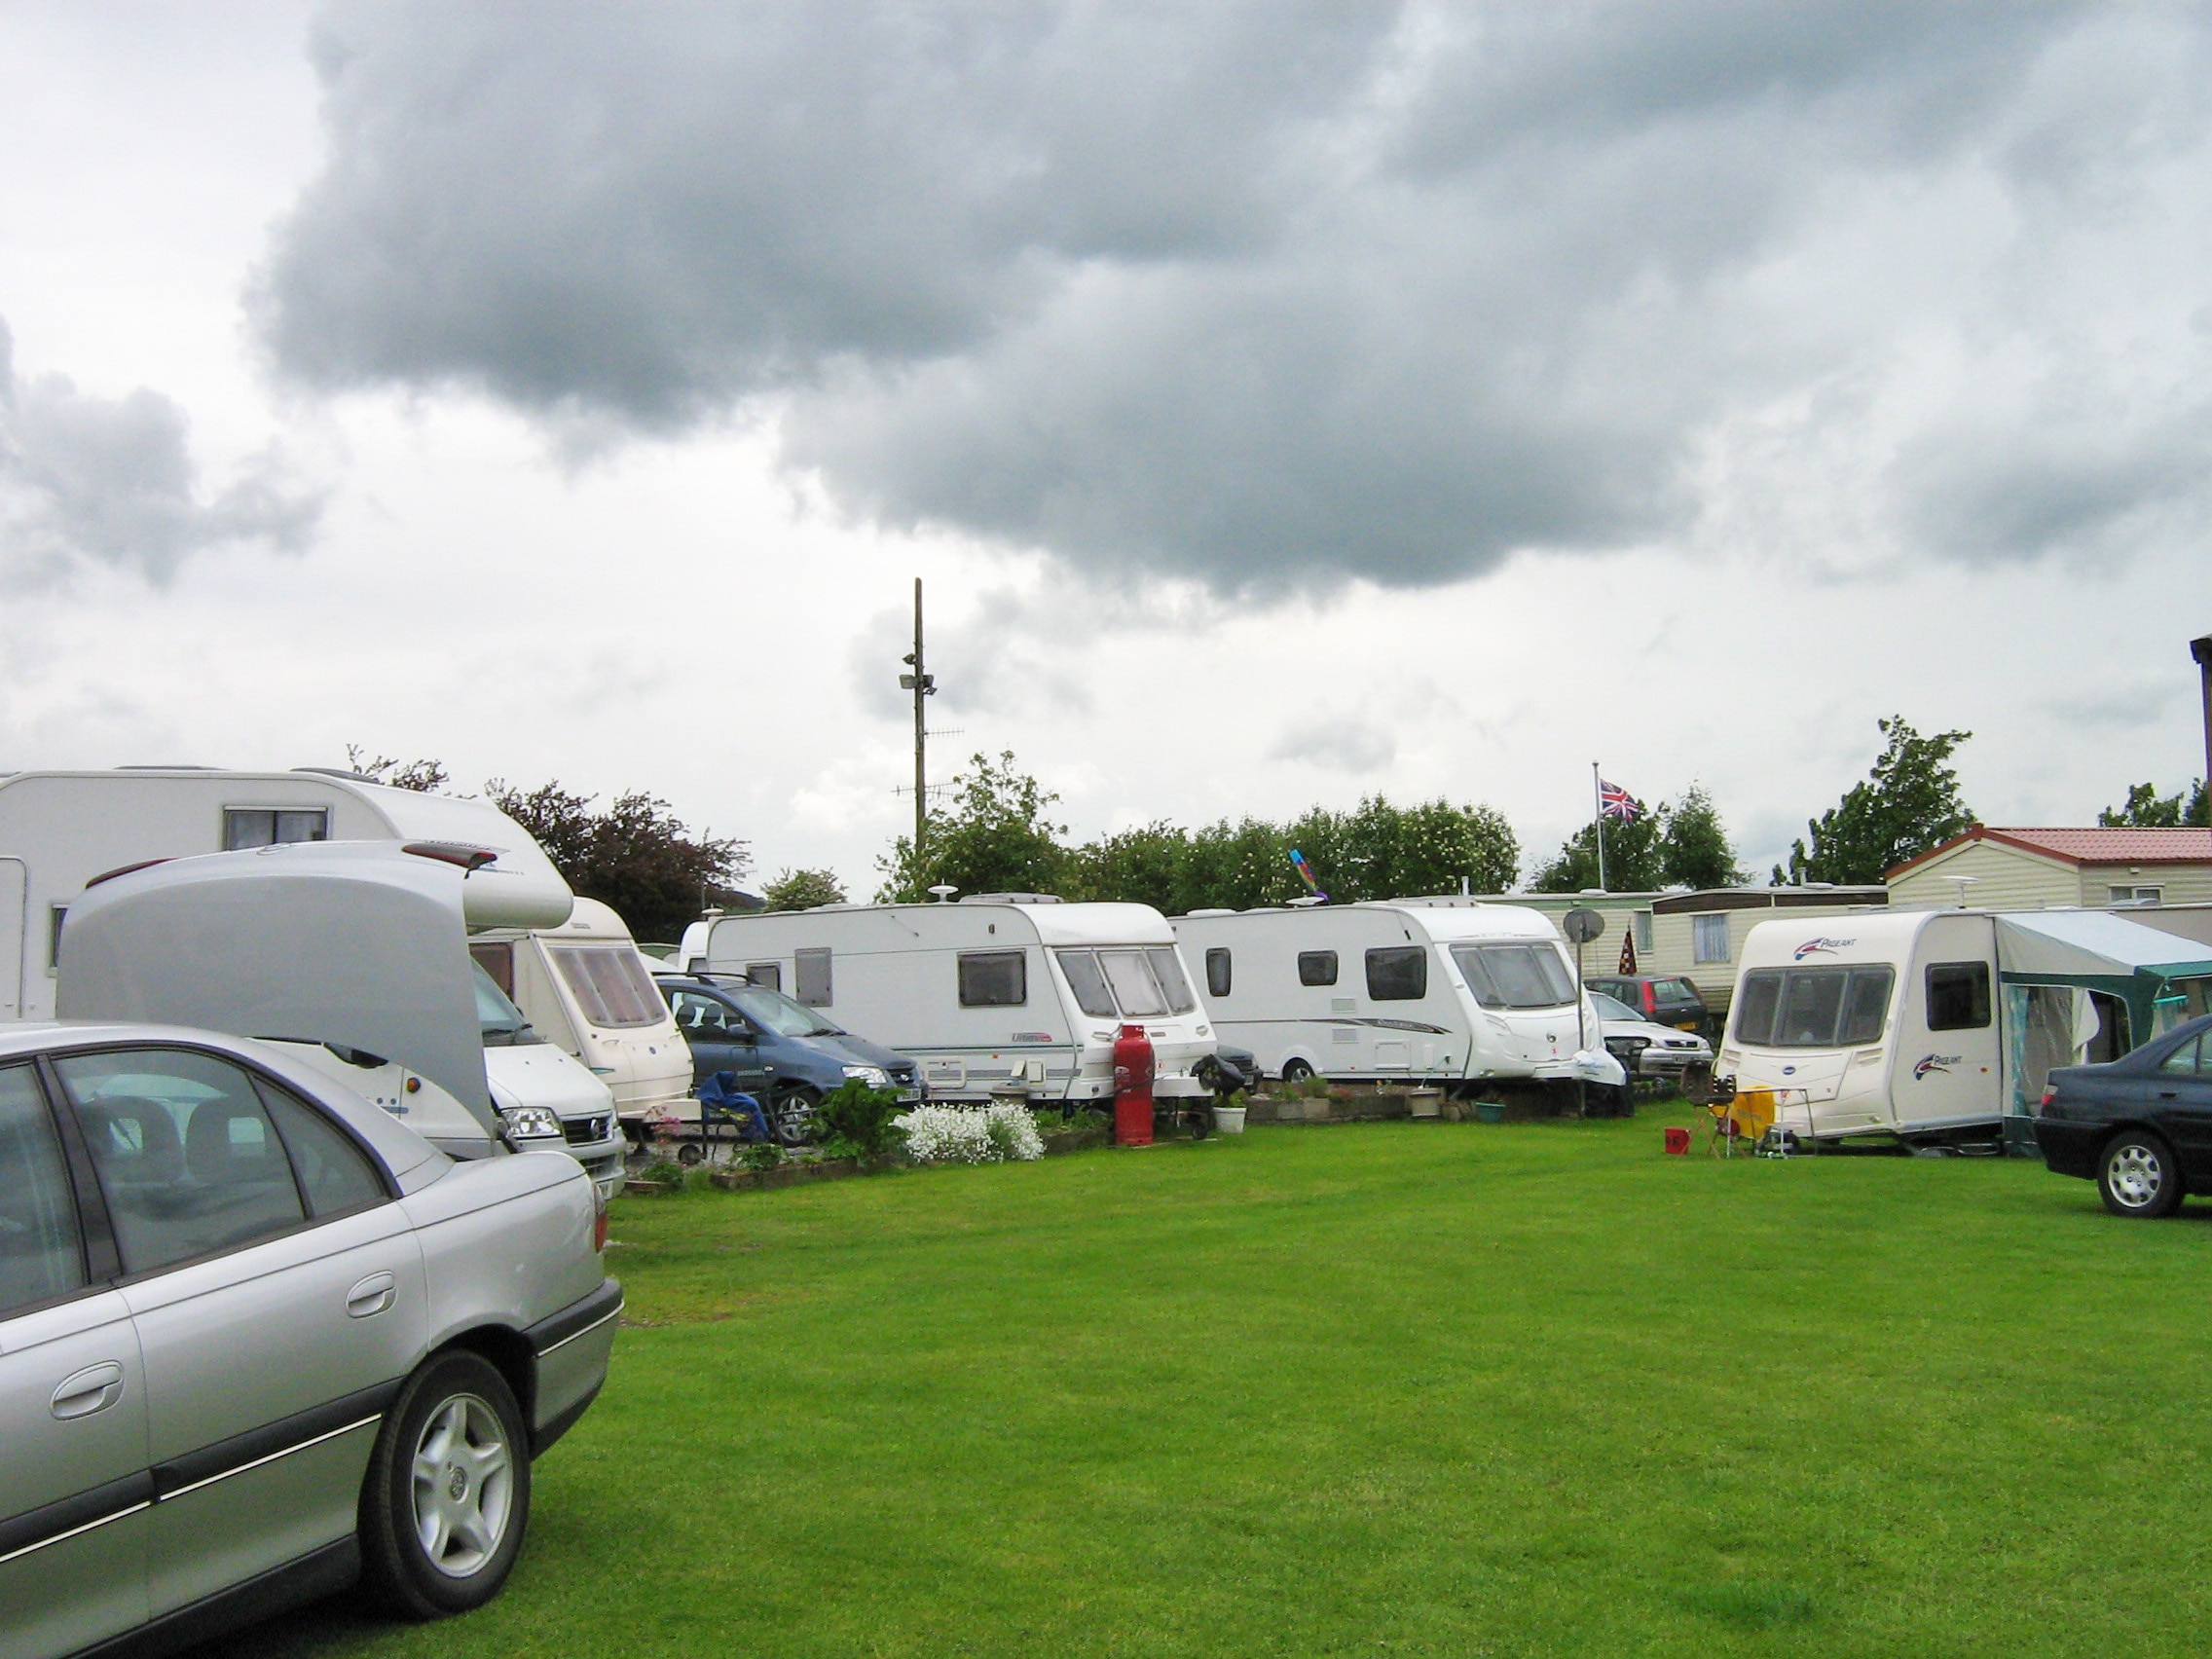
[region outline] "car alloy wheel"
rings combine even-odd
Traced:
[[[2107,1207],[2114,1213],[2131,1217],[2154,1218],[2170,1214],[2178,1205],[2184,1193],[2172,1152],[2161,1139],[2146,1134],[2126,1131],[2107,1144],[2100,1165],[2099,1190]]]
[[[451,1579],[476,1575],[497,1554],[512,1513],[514,1456],[498,1416],[488,1402],[470,1393],[449,1397],[424,1423],[413,1456],[413,1512],[416,1535],[428,1565]]]
[[[486,1357],[468,1349],[450,1349],[431,1356],[406,1382],[386,1417],[366,1476],[359,1509],[364,1576],[386,1604],[406,1616],[424,1620],[483,1606],[498,1593],[522,1547],[528,1522],[532,1469],[527,1424],[506,1379]]]
[[[779,1089],[772,1097],[770,1105],[771,1125],[778,1142],[786,1148],[796,1148],[808,1144],[812,1135],[814,1111],[821,1095],[811,1088],[803,1085],[791,1085]]]

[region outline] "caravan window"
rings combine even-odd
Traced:
[[[1515,1010],[1550,1009],[1571,1005],[1575,1000],[1573,978],[1558,948],[1546,940],[1526,942],[1453,946],[1453,956],[1476,999],[1486,1008]]]
[[[1768,1048],[1830,1048],[1860,1046],[1880,1040],[1895,980],[1893,969],[1885,966],[1845,967],[1827,966],[1755,971],[1746,975],[1736,1002],[1734,1040],[1750,1046]]]
[[[1925,970],[1928,1026],[1931,1031],[1987,1028],[1992,1016],[1989,970],[1985,962],[1933,963]]]
[[[1056,952],[1061,969],[1082,1012],[1092,1017],[1115,1018],[1120,1013],[1093,952],[1086,950],[1063,949]]]
[[[1425,950],[1418,945],[1367,950],[1365,964],[1368,996],[1373,1000],[1420,1000],[1426,996],[1427,959]]]
[[[1232,953],[1226,947],[1209,947],[1205,953],[1205,968],[1209,996],[1224,998],[1231,994],[1232,978]]]
[[[470,953],[506,997],[512,998],[515,994],[512,944],[505,942],[479,942],[469,945]]]
[[[781,991],[781,971],[779,963],[771,961],[749,963],[745,974],[746,980],[755,985],[777,991]]]
[[[964,952],[957,955],[959,1004],[963,1007],[996,1007],[1020,1006],[1026,1003],[1026,956],[1019,949],[982,952]]]
[[[1338,956],[1333,950],[1300,952],[1297,959],[1300,983],[1309,986],[1329,986],[1338,982]]]
[[[795,1001],[810,1007],[827,1007],[832,1005],[832,951],[828,947],[808,947],[794,950],[794,979]]]
[[[297,809],[224,808],[224,850],[240,850],[282,843],[316,842],[328,839],[328,808]]]
[[[552,945],[549,952],[588,1023],[601,1028],[624,1028],[659,1024],[667,1012],[635,948],[624,945]]]
[[[1168,1000],[1157,982],[1145,952],[1139,948],[1098,951],[1099,962],[1124,1016],[1131,1018],[1159,1017],[1169,1012]]]
[[[1183,969],[1177,950],[1171,946],[1151,948],[1146,952],[1155,976],[1165,998],[1169,1012],[1177,1015],[1195,1011],[1197,1001]]]
[[[1723,913],[1693,915],[1693,962],[1701,964],[1729,962],[1731,955],[1729,916]]]

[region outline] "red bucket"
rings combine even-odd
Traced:
[[[1690,1147],[1691,1131],[1688,1127],[1667,1126],[1664,1130],[1664,1150],[1667,1155],[1686,1155]]]

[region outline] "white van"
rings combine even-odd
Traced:
[[[1586,998],[1578,998],[1571,956],[1551,920],[1533,909],[1454,899],[1416,900],[1194,913],[1172,923],[1188,958],[1200,967],[1219,1040],[1251,1050],[1263,1071],[1294,1083],[1316,1075],[1339,1081],[1422,1081],[1458,1086],[1485,1083],[1590,1084],[1623,1099],[1627,1074],[1604,1047],[1601,1020]]]
[[[1776,1089],[1779,1124],[1819,1140],[1876,1134],[1931,1143],[1990,1142],[2001,1128],[2015,1145],[2053,1067],[2113,1058],[2204,1007],[2212,971],[2207,947],[2106,911],[1884,910],[1822,920],[1775,919],[1754,925],[1746,939],[1717,1071],[1745,1088]]]
[[[987,1099],[995,1087],[1023,1086],[1034,1100],[1101,1101],[1113,1094],[1112,1050],[1122,1023],[1142,1024],[1156,1051],[1155,1095],[1173,1098],[1207,1092],[1191,1069],[1216,1048],[1206,1010],[1194,992],[1167,921],[1152,906],[1130,903],[1065,903],[1044,895],[982,895],[944,904],[829,905],[803,911],[729,914],[711,922],[703,967],[781,990],[805,1006],[833,1011],[840,1024],[921,1062],[923,1087],[930,1099]]]
[[[572,1154],[608,1194],[622,1181],[624,1143],[607,1088],[561,1051],[524,1036],[522,1017],[464,950],[466,896],[491,856],[449,845],[276,844],[253,851],[161,861],[96,883],[82,896],[62,946],[56,997],[60,1016],[195,1026],[276,1043],[368,1097],[453,1156],[484,1156],[499,1138]]]
[[[471,935],[469,952],[503,993],[514,1000],[538,1034],[588,1068],[610,1091],[621,1118],[634,1124],[655,1114],[697,1115],[689,1100],[694,1069],[688,1048],[626,925],[608,904],[578,897],[567,921],[557,927],[527,930],[494,929]]]
[[[565,881],[524,828],[486,801],[394,789],[358,775],[319,769],[266,773],[176,767],[15,773],[0,778],[0,1019],[53,1017],[65,920],[91,881],[135,866],[233,850],[345,841],[399,847],[470,848],[495,856],[472,866],[461,890],[461,921],[467,930],[550,928],[568,920],[573,901]],[[481,1049],[501,1110],[544,1109],[561,1119],[570,1146],[604,1185],[618,1177],[622,1139],[609,1091],[557,1051],[508,1036],[509,1016],[488,1005],[480,1021]]]

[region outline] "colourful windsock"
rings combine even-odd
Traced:
[[[1301,851],[1294,848],[1289,853],[1290,860],[1305,885],[1312,896],[1323,901],[1327,901],[1328,895],[1320,890],[1310,867]]]

